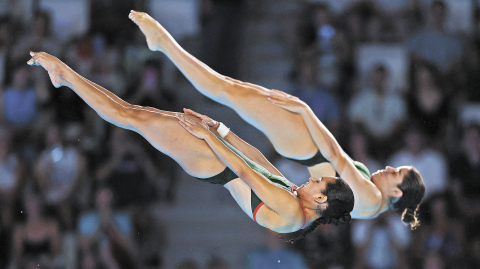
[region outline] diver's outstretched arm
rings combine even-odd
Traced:
[[[230,131],[223,138],[230,144],[241,152],[247,157],[254,162],[265,168],[270,172],[276,175],[283,176],[265,157],[258,149],[252,146],[243,140],[234,133]],[[208,125],[211,129],[218,130],[220,123],[214,120],[207,116],[194,111],[190,109],[184,109],[185,115],[190,115],[198,118]]]
[[[208,125],[203,122],[201,123],[188,118],[183,114],[177,114],[176,116],[183,127],[194,136],[207,142],[207,143],[222,161],[241,179],[250,186],[250,187],[256,194],[266,205],[287,222],[293,219],[302,220],[302,210],[300,205],[295,198],[291,194],[273,183],[264,176],[253,169],[239,156],[231,150],[210,131]],[[273,224],[268,226],[273,226]]]
[[[319,119],[316,116],[308,105],[297,97],[285,93],[277,90],[272,90],[269,94],[268,100],[270,100],[274,105],[294,113],[299,113],[303,118],[312,137],[323,156],[331,162],[339,173],[343,170],[345,164],[338,163],[343,151],[335,138]]]
[[[370,193],[372,186],[372,184],[364,178],[349,159],[335,138],[319,119],[318,119],[309,106],[298,98],[280,91],[275,90],[270,92],[269,100],[275,105],[291,112],[300,114],[304,120],[312,137],[320,150],[323,156],[328,159],[335,169],[340,175],[349,185],[356,194],[366,193]]]

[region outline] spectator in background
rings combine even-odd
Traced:
[[[480,74],[480,39],[474,42],[470,42],[466,48],[464,57],[463,58],[463,67],[457,71],[461,72],[457,75],[463,79],[463,86],[465,91],[464,102],[480,103],[480,76],[477,74]]]
[[[26,219],[24,223],[16,224],[14,228],[14,240],[13,244],[15,268],[23,268],[27,269],[34,268],[56,268],[61,267],[61,260],[59,255],[61,248],[61,235],[58,222],[53,219],[46,218],[43,212],[43,202],[37,192],[27,189],[25,194],[24,203]]]
[[[15,203],[17,200],[26,175],[25,167],[24,163],[18,154],[12,149],[11,140],[11,131],[7,128],[0,126],[0,215],[0,230],[6,229],[10,230],[13,220],[13,211],[15,207]]]
[[[391,20],[391,28],[386,31],[391,34],[389,36],[389,41],[396,43],[404,43],[410,35],[412,31],[412,27],[418,26],[419,25],[413,22],[417,19],[419,19],[415,16],[420,14],[414,12],[418,11],[413,3],[414,2],[420,2],[418,1],[412,1],[410,7],[392,16]]]
[[[16,203],[18,202],[21,189],[25,180],[26,173],[24,163],[18,154],[12,150],[11,139],[11,131],[7,128],[0,126],[0,268],[6,268],[11,258],[12,227],[15,220],[14,215],[15,209],[17,208]]]
[[[261,247],[248,254],[247,261],[247,269],[289,269],[293,268],[300,269],[307,269],[306,262],[303,256],[292,249],[281,239],[279,238],[279,234],[269,230],[265,229],[264,245]]]
[[[340,120],[340,112],[341,108],[330,88],[324,84],[320,82],[318,74],[323,70],[319,70],[316,59],[311,55],[305,55],[300,62],[298,84],[295,85],[291,95],[296,96],[309,105],[312,110],[320,121],[331,131],[334,136],[339,134]]]
[[[27,128],[33,124],[37,116],[39,103],[38,97],[35,86],[32,82],[31,73],[27,70],[25,65],[23,64],[15,68],[14,67],[12,84],[6,88],[1,99],[3,107],[3,120],[10,126],[16,128]]]
[[[405,45],[407,50],[411,54],[413,65],[420,59],[424,59],[432,62],[444,73],[451,70],[451,68],[458,64],[463,52],[463,48],[461,43],[457,38],[446,33],[446,29],[445,24],[448,13],[448,7],[443,0],[435,0],[431,2],[429,11],[429,20],[426,28],[410,38]]]
[[[337,97],[343,106],[349,103],[355,88],[354,83],[355,83],[354,79],[356,75],[356,65],[354,64],[355,48],[348,38],[345,32],[339,31],[333,40],[335,44],[335,49],[334,49],[337,60],[338,68],[338,84],[332,89],[337,93]],[[341,112],[342,115],[344,113],[343,108]]]
[[[3,15],[0,19],[0,90],[4,91],[3,88],[5,82],[5,78],[8,77],[8,70],[7,66],[10,66],[9,60],[11,52],[11,48],[13,41],[13,37],[12,33],[11,24],[12,23],[10,18]]]
[[[81,260],[80,258],[81,268],[105,268],[109,269],[122,268],[137,268],[133,265],[133,257],[136,250],[133,243],[133,233],[132,220],[130,214],[121,211],[113,210],[113,204],[114,196],[110,189],[106,188],[101,188],[96,192],[95,203],[95,209],[89,212],[85,212],[80,216],[78,226]]]
[[[370,10],[364,8],[365,1],[360,1],[351,4],[344,10],[343,14],[344,22],[343,21],[345,30],[350,42],[356,45],[363,40],[364,35],[363,26],[364,28],[363,14],[365,14],[364,10]]]
[[[450,100],[445,88],[445,82],[441,80],[441,75],[438,69],[433,64],[422,61],[417,64],[413,70],[413,76],[411,82],[411,88],[407,98],[408,102],[408,107],[409,119],[421,123],[423,129],[426,131],[427,139],[433,140],[432,145],[436,146],[442,150],[442,142],[446,134],[446,129],[449,117],[451,116],[450,105]]]
[[[333,23],[333,14],[327,4],[315,2],[316,3],[306,3],[305,7],[306,11],[301,20],[305,22],[300,24],[298,31],[299,38],[299,42],[301,45],[301,50],[298,55],[294,69],[302,69],[304,64],[304,58],[308,57],[311,61],[315,60],[321,69],[322,72],[318,73],[318,78],[323,84],[334,88],[338,83],[338,60],[335,53],[335,41],[334,39],[338,31]]]
[[[379,43],[383,42],[388,35],[385,35],[384,32],[385,25],[384,18],[382,17],[380,12],[376,12],[370,16],[366,21],[365,26],[365,42],[370,43]]]
[[[303,10],[295,15],[290,15],[285,20],[285,25],[284,30],[286,39],[286,43],[292,56],[293,64],[292,72],[289,74],[293,80],[301,76],[301,70],[306,57],[311,61],[316,61],[317,68],[322,70],[317,75],[317,80],[337,93],[339,98],[348,99],[343,93],[349,92],[350,85],[348,81],[352,74],[351,55],[352,57],[351,43],[344,31],[338,27],[336,16],[327,3],[321,2],[307,2],[303,6]]]
[[[162,268],[164,261],[164,253],[167,247],[167,233],[163,224],[158,221],[150,210],[142,206],[133,213],[133,226],[135,231],[134,238],[138,251],[138,262],[140,269],[149,269]]]
[[[410,233],[409,228],[404,226],[401,222],[396,212],[388,211],[371,220],[356,220],[352,226],[352,240],[356,250],[355,260],[352,268],[358,269],[365,268],[373,269],[402,268],[407,268],[408,264],[405,257],[405,250],[410,242]]]
[[[301,41],[301,37],[303,36],[303,32],[302,27],[307,21],[305,18],[306,9],[302,10],[292,10],[284,14],[281,26],[281,32],[283,40],[283,45],[285,45],[287,54],[287,58],[293,66],[298,66],[298,63],[303,50],[303,45]],[[292,70],[296,70],[296,68],[292,68]],[[290,74],[294,76],[294,73]]]
[[[299,43],[303,51],[317,50],[320,54],[333,52],[334,46],[332,39],[335,35],[337,30],[335,28],[333,21],[334,16],[328,4],[320,2],[306,2],[304,9],[306,14],[302,14],[301,23],[298,27],[297,32]]]
[[[116,201],[115,207],[137,206],[155,199],[155,182],[158,176],[158,172],[151,158],[146,154],[144,149],[128,130],[114,127],[110,144],[110,154],[96,171],[96,177],[99,184],[109,186],[114,194]]]
[[[92,0],[90,3],[90,30],[94,35],[99,34],[105,38],[108,45],[113,44],[123,45],[129,41],[133,35],[133,27],[125,19],[125,15],[131,10],[136,9],[136,4],[144,1],[118,0],[113,1],[109,0]]]
[[[33,12],[33,16],[31,19],[28,31],[22,36],[20,36],[15,44],[12,48],[12,56],[14,63],[19,61],[23,63],[25,58],[25,52],[32,51],[47,51],[50,53],[59,54],[61,50],[62,46],[61,42],[53,36],[51,26],[51,15],[47,11],[38,9]]]
[[[46,147],[40,154],[35,163],[35,175],[43,197],[47,206],[51,206],[57,213],[62,223],[62,226],[68,230],[73,230],[75,221],[73,211],[76,204],[76,199],[79,191],[84,182],[86,173],[86,162],[85,158],[76,145],[77,136],[74,134],[69,134],[74,130],[75,126],[73,125],[62,127],[54,124],[49,126],[45,135],[45,141]]]
[[[95,56],[100,55],[103,49],[104,41],[102,35],[94,35],[89,33],[74,39],[68,43],[64,45],[65,57],[65,62],[75,69],[81,75],[87,78],[91,77],[91,73]]]
[[[408,5],[404,11],[403,11],[409,22],[408,28],[410,32],[413,31],[418,30],[424,27],[426,23],[426,15],[424,9],[422,5],[422,0],[410,0]]]
[[[32,162],[35,157],[37,137],[44,127],[46,126],[45,121],[48,115],[41,107],[44,103],[49,101],[49,95],[44,78],[45,75],[37,72],[33,74],[26,69],[27,67],[23,62],[21,66],[13,67],[12,82],[0,95],[1,108],[0,115],[0,122],[2,122],[13,131],[12,141],[13,147],[27,163]]]
[[[428,145],[428,141],[424,131],[415,123],[413,123],[404,134],[405,145],[391,157],[387,163],[391,164],[394,167],[405,165],[414,165],[422,175],[425,185],[425,194],[424,199],[427,199],[432,194],[444,191],[448,184],[447,180],[448,168],[446,159],[441,153],[433,149]]]
[[[376,146],[373,155],[375,158],[382,159],[386,158],[389,153],[396,148],[395,141],[399,141],[398,137],[402,126],[406,119],[406,103],[400,94],[394,91],[389,91],[387,88],[389,77],[389,72],[383,64],[377,64],[372,69],[370,77],[370,87],[359,92],[351,101],[348,108],[348,117],[355,127],[365,131],[369,139],[375,142]]]
[[[463,263],[465,258],[465,251],[464,247],[466,242],[465,231],[463,223],[456,218],[453,211],[454,209],[452,197],[443,194],[439,194],[433,196],[421,205],[423,214],[421,215],[423,227],[414,233],[414,243],[410,250],[412,255],[415,259],[412,264],[418,264],[425,257],[430,255],[439,257],[445,268],[459,268],[457,266]]]
[[[201,0],[200,15],[203,26],[202,40],[203,44],[203,62],[221,74],[227,76],[234,78],[238,77],[239,57],[241,52],[241,48],[245,15],[245,10],[246,0]]]
[[[380,7],[375,1],[365,0],[359,1],[350,1],[349,3],[343,11],[343,21],[344,27],[352,42],[356,45],[362,42],[381,42],[384,38],[382,34],[384,26],[384,23],[382,17],[383,12]]]
[[[467,226],[467,234],[469,238],[480,234],[478,230],[480,223],[480,180],[478,176],[480,173],[480,127],[476,124],[472,124],[465,127],[463,131],[460,148],[460,153],[456,157],[451,159],[450,162],[451,171],[450,173],[453,184],[453,193],[455,196],[454,202],[459,213],[465,218]]]

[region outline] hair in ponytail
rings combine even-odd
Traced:
[[[401,217],[404,224],[410,226],[411,230],[415,230],[420,224],[420,220],[419,222],[418,217],[419,203],[415,209],[407,208],[405,208],[403,212]]]
[[[301,239],[305,238],[307,234],[313,232],[319,225],[326,224],[332,224],[336,226],[342,225],[350,223],[351,219],[350,213],[353,209],[354,205],[354,197],[353,192],[347,183],[342,178],[338,178],[334,183],[328,183],[323,193],[327,198],[328,205],[326,209],[321,212],[321,217],[310,224],[302,234],[293,239],[288,240],[282,239],[292,244]]]
[[[419,173],[418,170],[412,167],[408,174],[404,178],[402,182],[398,187],[403,193],[402,197],[392,204],[393,209],[399,210],[403,210],[402,217],[402,221],[405,225],[409,225],[412,230],[415,230],[420,224],[418,217],[419,206],[424,196],[425,192],[425,187],[423,179]]]

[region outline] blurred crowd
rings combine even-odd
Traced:
[[[480,180],[477,174],[480,164],[480,108],[478,73],[480,67],[479,10],[477,1],[463,2],[472,5],[459,16],[471,18],[470,27],[463,31],[452,17],[454,1],[403,1],[403,7],[392,10],[385,9],[386,1],[355,1],[338,13],[323,1],[312,1],[300,12],[295,13],[285,21],[285,36],[294,67],[290,75],[293,86],[290,92],[305,101],[332,132],[351,157],[366,164],[371,172],[386,166],[415,165],[425,180],[426,194],[420,209],[421,227],[411,232],[399,222],[397,212],[387,212],[371,220],[356,220],[347,228],[323,226],[313,236],[300,243],[309,268],[476,268],[480,266],[478,259]]]
[[[287,77],[291,87],[284,90],[304,100],[334,135],[349,155],[374,171],[385,166],[415,165],[424,178],[427,192],[420,210],[422,226],[414,232],[402,225],[396,212],[385,213],[372,220],[358,220],[345,227],[324,225],[296,245],[290,246],[267,234],[264,246],[245,257],[249,269],[288,268],[426,268],[480,268],[480,114],[480,8],[476,0],[465,12],[464,17],[471,18],[468,30],[456,28],[455,20],[449,22],[452,1],[405,0],[402,8],[386,9],[383,0],[357,0],[336,11],[325,1],[302,1],[302,7],[288,14],[282,24],[283,42],[292,68]],[[58,57],[81,75],[110,90],[130,103],[179,112],[183,104],[164,80],[166,59],[148,50],[143,35],[126,17],[130,9],[147,11],[145,1],[121,1],[93,0],[88,2],[90,28],[83,34],[62,41],[52,33],[51,13],[34,4],[28,20],[18,16],[19,12],[3,12],[0,18],[0,268],[162,268],[167,234],[152,214],[152,205],[175,203],[176,163],[157,151],[138,135],[106,123],[73,92],[65,88],[54,89],[44,69],[27,67],[28,51],[44,51]],[[252,11],[247,0],[199,0],[199,23],[202,28],[203,54],[199,58],[221,73],[243,80],[238,70],[242,23]],[[266,153],[286,176],[307,173],[304,168],[278,157],[272,150]],[[204,266],[208,269],[226,269],[230,266],[221,257],[212,257]],[[187,260],[176,268],[201,268],[196,262]]]

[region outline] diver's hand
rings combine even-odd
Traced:
[[[194,111],[190,109],[184,108],[184,112],[186,115],[190,115],[198,118],[202,120],[202,122],[203,122],[214,129],[217,130],[220,124],[220,122],[214,120],[207,116]]]
[[[184,128],[190,133],[196,137],[203,140],[210,136],[211,135],[213,135],[213,133],[209,131],[209,128],[207,124],[203,121],[201,123],[194,120],[190,119],[183,114],[178,113],[174,116],[179,120],[179,124]]]
[[[272,102],[272,104],[278,107],[285,109],[294,113],[300,113],[307,107],[306,103],[305,103],[297,97],[291,95],[281,91],[275,90],[271,90],[269,94],[268,100]]]

